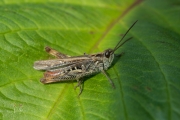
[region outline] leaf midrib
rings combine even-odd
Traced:
[[[142,1],[143,3],[143,0],[137,0],[129,6],[123,11],[125,12],[120,13],[115,20],[110,23],[106,28],[105,31],[100,37],[97,41],[92,47],[91,49],[90,47],[89,53],[91,53],[96,49],[97,49],[100,44],[106,36],[107,36],[111,29],[113,29],[113,27],[117,25],[122,18],[131,11],[134,7],[138,6]]]

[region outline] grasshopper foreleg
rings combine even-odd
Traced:
[[[105,70],[102,69],[101,71],[106,77],[109,81],[113,88],[115,88],[115,86],[113,82],[109,77],[105,71]]]

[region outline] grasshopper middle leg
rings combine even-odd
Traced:
[[[77,79],[78,84],[74,87],[75,90],[78,86],[80,88],[80,92],[79,92],[78,96],[80,96],[83,90],[83,80],[81,80]]]

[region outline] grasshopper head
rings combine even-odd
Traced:
[[[104,68],[107,69],[111,64],[114,58],[114,51],[112,49],[108,49],[104,51],[104,56],[103,54],[104,57],[103,58]]]
[[[124,44],[131,39],[133,38],[131,37],[129,38],[124,41],[125,42],[122,41],[126,35],[130,30],[136,23],[137,22],[136,20],[126,32],[121,39],[114,48],[115,49],[108,49],[104,51],[103,60],[104,65],[104,69],[108,70],[106,69],[111,65],[114,58],[114,52]]]

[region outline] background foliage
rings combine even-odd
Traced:
[[[180,2],[177,0],[165,0],[161,1],[149,0],[144,1],[140,0],[84,0],[80,1],[66,0],[0,0],[0,99],[0,119],[13,120],[38,120],[42,119],[83,120],[94,120],[98,119],[109,120],[178,120],[180,117],[180,73],[180,39],[180,19]],[[134,36],[132,40],[122,46],[116,53],[126,53],[120,58],[115,60],[112,67],[107,72],[116,85],[116,89],[112,88],[104,75],[98,74],[85,79],[84,90],[79,99],[77,96],[80,89],[74,90],[76,82],[72,82],[43,85],[38,80],[43,76],[43,72],[34,70],[32,66],[34,61],[44,59],[49,59],[53,57],[44,52],[44,47],[49,46],[69,55],[82,55],[85,51],[87,54],[100,52],[108,48],[113,48],[117,43],[126,31],[137,19],[139,21],[126,37]]]

